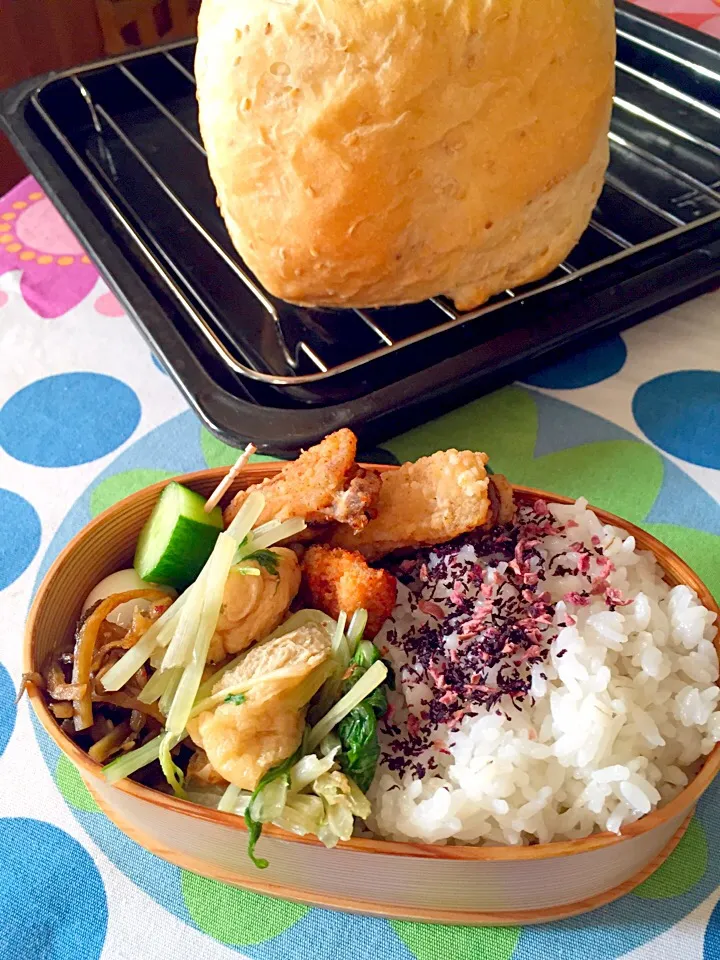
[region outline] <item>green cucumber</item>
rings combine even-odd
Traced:
[[[134,568],[141,579],[153,583],[169,585],[181,591],[196,579],[211,554],[216,540],[223,527],[222,510],[216,506],[209,514],[204,511],[206,500],[199,494],[175,482],[171,482],[163,490],[138,539],[134,561]]]

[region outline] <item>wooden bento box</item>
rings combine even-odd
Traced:
[[[515,847],[414,844],[357,838],[328,851],[319,841],[291,835],[271,826],[263,832],[263,854],[271,861],[267,870],[258,871],[247,857],[244,819],[233,814],[218,812],[156,791],[126,779],[111,787],[104,779],[100,767],[63,732],[45,702],[42,692],[30,683],[29,696],[41,724],[64,754],[75,764],[100,807],[123,832],[156,855],[194,872],[258,892],[319,906],[388,917],[462,924],[509,924],[551,921],[591,910],[622,896],[650,875],[667,858],[684,833],[697,801],[720,768],[720,744],[707,756],[697,775],[673,801],[628,826],[622,836],[602,832],[580,840]],[[131,564],[137,538],[165,482],[134,493],[99,515],[67,545],[44,577],[30,612],[25,635],[24,671],[41,671],[55,649],[71,635],[86,596],[106,575]],[[704,606],[719,614],[714,598],[695,573],[671,550],[644,531],[611,514],[595,510],[601,521],[623,527],[635,537],[639,548],[655,553],[669,584],[685,583],[696,590]],[[226,471],[214,468],[176,478],[207,497],[217,485]],[[264,463],[246,466],[234,481],[229,494],[278,472],[282,464]],[[550,502],[571,503],[567,498],[516,486],[516,501],[533,503],[539,496]]]

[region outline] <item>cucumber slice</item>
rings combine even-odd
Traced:
[[[216,507],[208,514],[204,513],[205,498],[176,482],[171,482],[163,490],[138,539],[134,561],[134,568],[142,580],[173,586],[176,590],[182,590],[196,579],[211,554],[216,540],[223,527],[221,507]]]

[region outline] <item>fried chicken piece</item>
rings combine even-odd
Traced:
[[[206,753],[212,767],[221,777],[243,789],[253,790],[262,776],[272,767],[293,754],[300,743],[304,729],[306,705],[327,678],[330,664],[331,642],[328,633],[316,624],[309,623],[289,633],[252,647],[237,666],[223,675],[212,690],[214,694],[266,676],[268,680],[248,686],[241,702],[223,702],[213,710],[204,712],[188,724],[188,731],[194,740]]]
[[[256,641],[264,639],[284,620],[291,603],[299,590],[301,579],[299,562],[293,550],[274,546],[271,551],[276,562],[268,568],[251,559],[243,562],[242,566],[259,569],[260,576],[245,575],[236,569],[231,569],[224,591],[221,611],[208,654],[209,662],[218,662],[228,655],[237,654]]]
[[[358,550],[369,560],[378,559],[399,548],[412,548],[445,542],[483,525],[489,517],[490,505],[485,454],[451,449],[403,465],[396,470],[383,473],[376,516],[358,534],[341,527],[332,535],[331,544],[345,548]]]
[[[502,474],[495,474],[489,477],[488,492],[491,503],[491,514],[484,526],[504,525],[514,520],[516,508],[512,486]]]
[[[224,512],[225,525],[230,523],[251,492],[258,491],[264,495],[266,502],[258,524],[274,519],[281,521],[295,517],[303,517],[309,525],[337,521],[359,531],[373,514],[373,508],[380,490],[380,479],[374,472],[361,470],[355,463],[357,439],[350,429],[341,429],[329,435],[319,444],[303,452],[297,460],[287,463],[279,474],[238,493]]]
[[[368,617],[365,635],[369,638],[375,637],[395,606],[397,591],[397,581],[388,571],[372,569],[360,552],[316,544],[308,549],[303,559],[302,569],[303,581],[302,592],[308,605],[319,609],[336,619],[342,610],[350,617],[356,610],[363,608],[367,611]]]

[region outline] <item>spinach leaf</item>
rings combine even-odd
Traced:
[[[362,702],[372,708],[375,716],[379,719],[387,712],[388,704],[386,691],[384,683],[373,690]]]
[[[341,741],[342,749],[337,758],[343,772],[353,779],[363,793],[368,790],[373,779],[380,752],[380,748],[377,735],[377,719],[372,706],[367,703],[370,698],[366,698],[343,719],[338,726],[337,733]]]
[[[302,745],[293,754],[280,764],[270,769],[259,781],[251,796],[245,811],[244,818],[248,833],[248,856],[256,867],[264,870],[269,864],[265,858],[258,858],[255,854],[255,847],[262,833],[263,826],[262,822],[255,820],[251,813],[254,802],[261,790],[268,784],[279,778],[285,776],[289,785],[289,772],[302,755]]]
[[[380,748],[377,733],[377,720],[384,715],[387,709],[387,699],[386,688],[384,684],[374,690],[340,722],[336,731],[341,742],[341,751],[338,755],[338,761],[344,773],[352,778],[364,793],[368,790],[373,779],[380,754]],[[343,688],[344,695],[380,657],[380,652],[371,641],[362,641],[358,646],[346,673]]]

